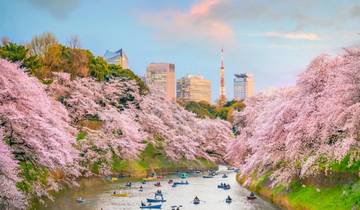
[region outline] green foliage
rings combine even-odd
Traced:
[[[9,43],[0,47],[0,57],[5,59],[11,62],[19,62],[21,63],[21,67],[31,71],[34,69],[38,69],[42,66],[39,60],[36,56],[29,56],[28,50],[24,46],[15,44],[16,43]]]
[[[100,160],[97,161],[90,165],[90,171],[95,174],[99,174],[99,170],[103,162]]]
[[[90,75],[95,78],[99,81],[104,81],[110,73],[110,71],[107,63],[103,58],[98,56],[99,57],[93,57],[91,58],[89,68],[90,66]]]
[[[350,160],[350,154],[347,154],[341,161],[332,163],[331,165],[331,169],[334,171],[339,172],[358,173],[360,170],[360,159],[354,160],[352,163]]]
[[[34,164],[28,161],[22,161],[19,163],[20,171],[21,169],[20,175],[23,179],[22,181],[17,183],[16,187],[20,190],[27,193],[31,193],[32,191],[32,187],[33,183],[38,182],[43,185],[46,185],[47,181],[48,171],[46,168],[40,167],[35,166]]]
[[[270,170],[269,172],[267,172],[263,175],[261,176],[253,183],[255,187],[256,191],[259,191],[262,186],[268,181],[271,174]]]
[[[239,111],[243,110],[245,106],[243,102],[234,101],[230,101],[226,103],[223,107],[219,106],[215,106],[208,103],[204,101],[199,102],[189,101],[191,102],[183,103],[179,103],[184,106],[185,109],[194,113],[200,118],[205,118],[207,117],[211,119],[219,118],[224,120],[228,120],[230,121],[232,120],[231,116],[233,111],[235,110]]]
[[[207,117],[211,119],[215,119],[217,116],[216,107],[206,102],[197,102],[191,101],[189,102],[184,104],[184,107],[185,109],[194,113],[200,118],[205,118]]]
[[[87,133],[83,131],[81,131],[77,134],[76,139],[76,141],[80,141],[85,139],[87,135]]]
[[[71,48],[58,44],[55,37],[49,33],[46,33],[38,37],[34,37],[31,43],[27,47],[10,42],[3,46],[0,46],[0,57],[8,60],[12,62],[20,62],[22,67],[26,68],[30,73],[40,79],[41,82],[45,84],[52,84],[52,72],[65,72],[70,74],[71,78],[92,76],[99,81],[105,81],[112,77],[120,77],[135,81],[139,87],[139,91],[141,95],[145,95],[148,91],[148,88],[142,79],[128,69],[123,69],[119,66],[107,63],[102,57],[98,56],[96,57],[88,50],[77,48]],[[29,51],[30,48],[31,54]]]

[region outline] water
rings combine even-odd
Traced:
[[[155,187],[153,182],[147,182],[143,187],[143,192],[139,192],[140,182],[135,182],[131,188],[125,188],[125,183],[121,182],[111,182],[100,179],[86,179],[82,180],[80,188],[68,190],[60,194],[55,198],[55,202],[48,203],[46,207],[39,208],[42,210],[98,210],[128,210],[139,209],[141,201],[146,201],[146,198],[154,198],[154,192],[159,189],[163,191],[164,199],[168,200],[163,204],[162,209],[170,209],[174,205],[182,205],[182,210],[269,210],[278,209],[271,204],[259,198],[255,200],[249,201],[246,197],[250,192],[238,184],[235,179],[235,173],[230,173],[227,178],[223,178],[219,175],[213,178],[207,179],[200,177],[188,177],[189,185],[181,185],[174,188],[167,183],[168,179],[161,181],[161,187]],[[226,190],[218,189],[217,186],[221,182],[225,182],[231,185],[231,190]],[[111,195],[115,189],[119,193],[129,193],[129,197],[112,197]],[[192,201],[196,194],[202,202],[198,205],[192,204]],[[234,201],[230,204],[225,203],[225,199],[229,194]],[[83,197],[86,201],[80,204],[75,201],[79,197]],[[181,181],[177,177],[171,177],[176,181]]]

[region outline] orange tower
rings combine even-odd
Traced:
[[[218,100],[219,105],[224,105],[226,103],[225,86],[224,69],[224,52],[222,48],[221,51],[221,59],[220,76],[220,91],[219,102]]]

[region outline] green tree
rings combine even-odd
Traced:
[[[10,42],[0,47],[0,57],[15,63],[16,62],[20,62],[20,67],[28,69],[26,70],[32,72],[36,69],[40,68],[41,64],[39,60],[36,56],[29,56],[28,51],[24,46],[15,44],[15,43]]]
[[[110,74],[109,66],[108,65],[106,61],[101,57],[97,56],[98,57],[93,57],[91,58],[89,68],[90,66],[90,75],[95,78],[99,81],[102,81],[106,79]]]

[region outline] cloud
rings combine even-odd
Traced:
[[[359,18],[360,16],[360,6],[358,5],[354,5],[356,6],[352,7],[351,11],[351,15],[354,17],[355,17]]]
[[[28,0],[31,4],[40,9],[42,9],[48,12],[57,18],[65,18],[72,12],[76,9],[77,9],[80,3],[80,0]]]
[[[184,11],[173,9],[168,9],[168,10],[146,13],[142,15],[142,22],[156,30],[157,38],[162,39],[167,39],[185,41],[194,40],[215,42],[216,43],[229,43],[234,41],[234,32],[232,27],[224,21],[213,17],[210,17],[211,11],[224,1],[222,0],[202,0],[194,4],[188,9]]]
[[[320,38],[317,34],[313,33],[295,32],[266,32],[264,35],[267,37],[274,37],[288,39],[300,40],[304,40],[313,41],[320,40]]]

